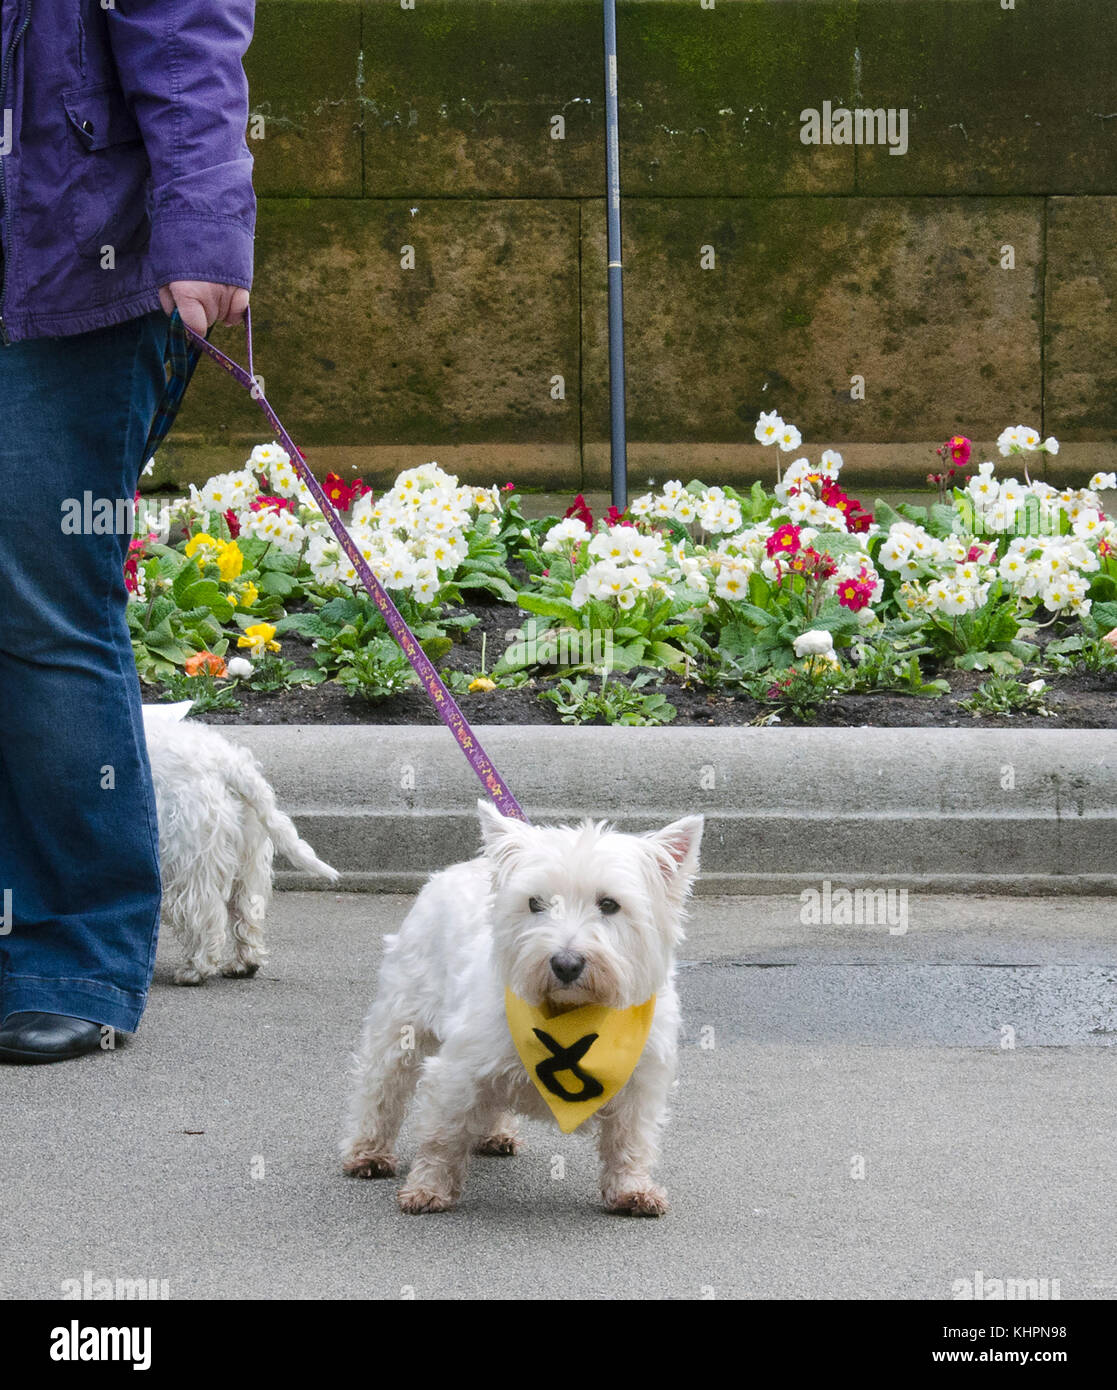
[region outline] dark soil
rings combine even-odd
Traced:
[[[946,668],[926,673],[947,679],[952,693],[934,700],[889,693],[843,696],[821,707],[812,723],[822,727],[1117,728],[1117,675],[1048,676],[1047,705],[1053,716],[1019,715],[977,719],[958,706],[988,675]],[[423,689],[416,688],[376,704],[352,695],[333,682],[317,686],[267,694],[238,689],[239,711],[211,711],[199,717],[212,724],[435,724],[439,720]],[[678,710],[673,726],[746,726],[771,714],[775,707],[741,695],[711,690],[696,681],[685,687],[680,678],[667,673],[658,687]],[[546,683],[536,680],[521,688],[454,696],[466,718],[474,724],[560,724],[554,705],[538,698]],[[506,646],[505,634],[519,630],[524,617],[518,608],[498,603],[474,603],[480,621],[443,660],[440,666],[462,671],[481,670],[482,633],[487,636],[486,665],[493,666]],[[291,635],[284,639],[284,655],[297,666],[312,665],[310,650]],[[780,723],[792,727],[796,721],[784,713]],[[1027,670],[1019,678],[1032,679]]]

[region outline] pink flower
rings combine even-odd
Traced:
[[[800,549],[800,528],[790,523],[779,527],[768,539],[766,543],[767,554],[771,558],[779,554],[793,554]]]
[[[971,456],[971,442],[965,437],[956,435],[947,441],[946,447],[954,464],[963,468]]]

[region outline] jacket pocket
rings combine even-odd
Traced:
[[[104,81],[94,85],[69,89],[61,93],[70,135],[69,183],[66,192],[67,218],[76,250],[82,257],[104,258],[104,247],[111,247],[116,255],[141,249],[149,239],[148,203],[151,170],[139,128],[118,86]]]

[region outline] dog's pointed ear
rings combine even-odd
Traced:
[[[505,858],[520,841],[519,831],[524,823],[516,819],[504,816],[488,799],[478,798],[477,806],[484,852],[492,858],[497,859]]]
[[[645,836],[655,847],[661,869],[669,887],[687,887],[698,871],[700,846],[704,827],[704,816],[692,815],[671,823],[662,830],[650,832]]]

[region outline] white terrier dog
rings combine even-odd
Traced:
[[[345,1172],[361,1178],[388,1177],[396,1173],[395,1142],[416,1081],[418,1153],[397,1199],[403,1211],[414,1214],[447,1210],[460,1196],[470,1152],[511,1155],[518,1148],[514,1112],[550,1119],[548,1106],[517,1053],[506,1015],[505,990],[554,1016],[590,1003],[622,1011],[655,999],[649,1035],[629,1080],[589,1120],[598,1127],[602,1193],[607,1210],[657,1217],[667,1209],[666,1193],[651,1179],[675,1070],[679,1013],[674,974],[686,903],[697,869],[703,818],[691,815],[647,836],[616,833],[602,822],[543,829],[503,816],[487,802],[478,802],[484,849],[478,858],[436,874],[423,889],[397,935],[387,937],[378,993],[367,1016],[355,1064],[342,1151]]]
[[[336,882],[339,876],[299,837],[293,822],[281,810],[253,755],[199,722],[179,722],[164,711],[144,707],[145,730],[156,795],[164,916],[182,945],[188,961],[175,972],[176,983],[194,985],[217,973],[242,977],[253,976],[266,958],[265,918],[272,891],[272,862],[275,847],[296,867]]]

